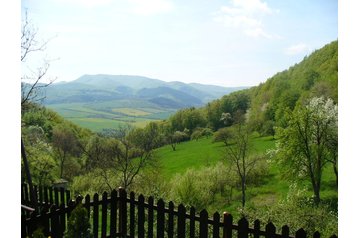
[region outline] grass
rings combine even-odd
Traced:
[[[194,141],[183,142],[177,145],[176,151],[173,151],[170,145],[165,146],[155,150],[161,166],[161,171],[164,179],[168,181],[173,178],[176,174],[183,174],[187,170],[191,168],[196,169],[213,165],[222,159],[225,149],[224,143],[212,143],[212,138],[204,138]],[[275,203],[280,199],[285,198],[289,189],[290,182],[282,178],[279,169],[275,163],[269,163],[269,172],[260,185],[256,186],[251,185],[247,187],[247,206],[264,207],[269,206]],[[323,200],[336,200],[338,195],[335,185],[335,178],[332,167],[325,167],[322,180],[322,191],[321,195]],[[235,190],[233,194],[234,203],[226,201],[226,198],[218,197],[215,202],[210,206],[213,210],[233,212],[233,214],[238,212],[239,203],[241,195],[240,190]],[[267,150],[275,147],[275,140],[270,136],[266,137],[256,137],[252,139],[252,153],[264,154]],[[301,188],[305,187],[308,188],[308,196],[313,195],[309,180],[299,184]]]
[[[96,132],[100,131],[107,128],[118,128],[119,125],[124,124],[129,124],[135,127],[143,128],[151,121],[161,120],[169,117],[174,111],[169,109],[161,109],[148,103],[148,108],[143,107],[143,104],[139,104],[139,102],[129,102],[125,100],[118,100],[116,101],[85,103],[74,103],[52,104],[47,106],[60,114],[60,115],[78,125],[89,129]]]

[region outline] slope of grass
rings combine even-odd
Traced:
[[[168,145],[155,150],[161,166],[161,172],[165,180],[169,181],[177,174],[184,174],[189,168],[198,169],[212,165],[223,159],[225,152],[225,147],[224,143],[212,143],[212,138],[203,138],[196,141],[189,141],[178,144],[175,151]],[[275,163],[268,163],[268,174],[260,185],[256,186],[251,185],[247,187],[247,206],[261,207],[270,206],[286,196],[289,189],[290,182],[282,178],[280,171]],[[240,199],[241,193],[238,189],[233,191],[233,201],[228,202],[226,198],[218,196],[215,201],[208,209],[215,211],[227,211],[236,214],[240,205]],[[325,168],[322,184],[322,199],[327,200],[336,200],[338,195],[336,188],[334,187],[335,179],[331,166]],[[252,153],[265,154],[267,150],[275,147],[275,140],[270,137],[256,137],[252,139]],[[301,188],[306,187],[308,190],[308,196],[312,196],[311,186],[308,180],[298,184]]]

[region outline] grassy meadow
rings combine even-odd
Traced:
[[[223,161],[223,157],[225,153],[225,146],[223,142],[216,143],[212,143],[212,137],[207,138],[202,138],[197,141],[193,140],[178,144],[174,152],[170,145],[165,146],[157,149],[155,153],[159,161],[160,168],[160,172],[164,180],[169,181],[177,175],[183,175],[189,169],[199,170],[202,168],[214,165],[220,161]],[[280,176],[280,171],[275,163],[268,162],[268,174],[260,185],[255,187],[251,185],[247,187],[247,206],[256,208],[269,206],[276,203],[281,199],[285,198],[289,190],[289,182]],[[214,203],[207,210],[223,212],[227,211],[233,214],[237,214],[240,201],[241,191],[237,189],[233,191],[234,202],[228,202],[225,197],[217,196]],[[321,196],[323,200],[333,200],[337,199],[338,195],[335,185],[335,177],[331,167],[327,166],[323,175]],[[258,137],[252,138],[252,148],[251,150],[253,154],[265,154],[267,150],[275,148],[275,140],[270,136],[265,137]],[[298,184],[300,188],[307,188],[307,196],[313,195],[309,181],[305,181]]]
[[[82,127],[87,128],[95,132],[99,132],[107,128],[116,128],[120,125],[130,124],[131,126],[143,128],[151,121],[156,121],[168,118],[174,111],[170,109],[157,108],[150,105],[146,108],[139,104],[138,105],[114,101],[108,101],[110,102],[87,103],[75,103],[51,104],[46,106],[57,112],[66,119]]]

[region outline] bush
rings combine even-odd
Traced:
[[[322,204],[316,206],[312,197],[307,197],[308,192],[304,189],[299,189],[294,185],[292,185],[286,198],[282,200],[275,205],[268,208],[256,210],[252,208],[241,210],[242,215],[246,216],[251,221],[258,219],[265,223],[272,222],[276,227],[280,227],[284,225],[288,225],[292,234],[299,229],[302,228],[308,233],[307,237],[312,237],[315,231],[319,231],[322,237],[329,237],[334,234],[337,234],[338,230],[338,216],[337,211],[331,209],[328,205]]]
[[[86,208],[84,208],[82,204],[78,204],[74,210],[72,212],[69,218],[67,226],[68,228],[65,235],[66,238],[75,238],[73,237],[80,238],[91,238],[92,236],[90,228],[90,224],[89,219]]]

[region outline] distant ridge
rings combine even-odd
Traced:
[[[44,102],[46,104],[70,103],[108,101],[112,100],[131,99],[138,99],[147,101],[162,106],[161,99],[165,100],[164,104],[168,105],[168,99],[172,108],[179,108],[191,106],[201,106],[208,102],[221,97],[234,91],[247,88],[249,87],[224,87],[212,85],[208,85],[193,83],[188,84],[180,82],[167,82],[142,76],[120,75],[109,75],[105,74],[89,75],[86,74],[75,80],[70,82],[65,82],[55,83],[46,88],[46,98]]]

